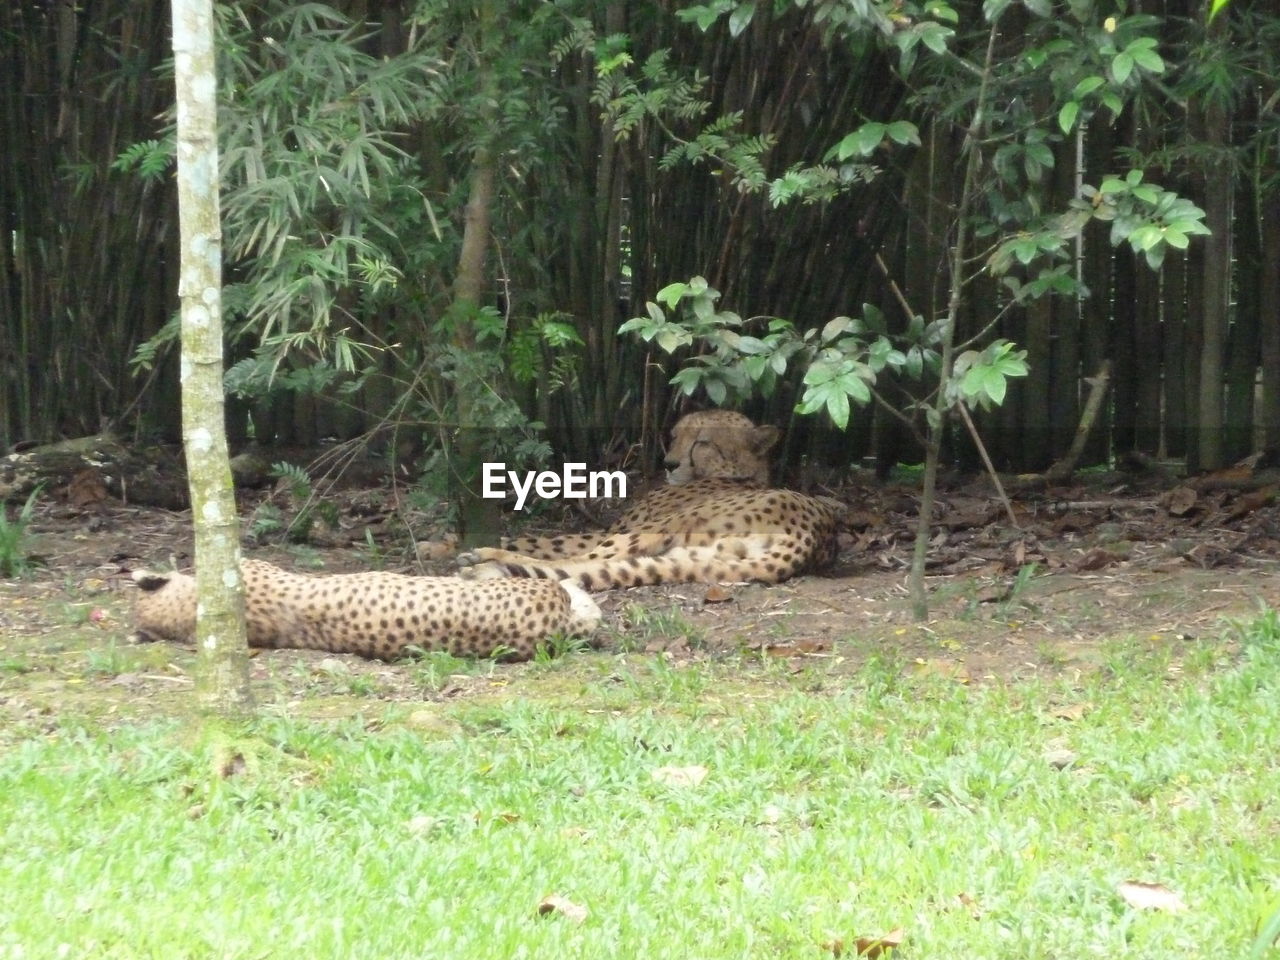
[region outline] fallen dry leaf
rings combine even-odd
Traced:
[[[710,604],[726,602],[733,598],[732,593],[721,586],[713,584],[707,588],[703,598],[704,602]]]
[[[423,835],[432,831],[438,824],[442,822],[441,818],[428,815],[416,815],[408,820],[405,825],[408,831],[414,834]]]
[[[1128,880],[1117,885],[1117,891],[1124,901],[1134,908],[1176,912],[1184,910],[1188,907],[1178,895],[1163,884]]]
[[[1098,570],[1115,563],[1128,559],[1122,554],[1100,548],[1095,548],[1090,550],[1072,565],[1075,570],[1081,572],[1086,572]]]
[[[517,822],[522,818],[519,814],[507,811],[503,811],[492,813],[487,815],[481,811],[477,811],[473,813],[473,820],[477,823],[482,823],[487,819],[491,821],[498,821],[508,824]]]
[[[538,915],[543,916],[554,913],[561,915],[579,924],[583,923],[590,913],[587,908],[557,894],[553,894],[543,898],[537,906]]]
[[[1043,759],[1051,766],[1060,770],[1070,766],[1077,758],[1077,754],[1073,751],[1067,748],[1057,748],[1044,751]]]
[[[247,765],[244,757],[240,752],[236,752],[225,758],[218,764],[218,773],[220,777],[227,779],[245,772]]]
[[[828,649],[828,644],[821,640],[800,640],[778,643],[769,643],[762,645],[759,649],[763,655],[773,657],[787,657],[809,655],[823,652]]]
[[[1080,702],[1073,704],[1056,708],[1050,712],[1050,717],[1071,721],[1077,721],[1083,718],[1090,705],[1086,703]]]
[[[963,663],[946,659],[934,658],[927,659],[917,658],[914,663],[914,674],[921,676],[937,676],[954,680],[959,683],[968,684],[971,680],[971,676]]]
[[[708,767],[698,765],[691,765],[689,766],[665,766],[657,768],[651,771],[651,776],[654,781],[672,786],[690,787],[697,786],[703,782],[709,773]]]
[[[864,957],[870,960],[886,955],[895,948],[901,945],[905,936],[904,928],[896,928],[881,936],[869,937],[858,937],[854,942],[854,956]]]

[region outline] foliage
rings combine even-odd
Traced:
[[[248,525],[248,535],[260,543],[271,534],[282,532],[287,540],[294,543],[307,543],[318,520],[332,530],[338,529],[339,517],[337,505],[332,501],[322,498],[316,491],[309,475],[303,468],[291,463],[282,461],[272,465],[271,475],[279,481],[277,487],[288,508],[288,515],[276,502],[264,501],[254,510]]]
[[[960,16],[947,3],[860,5],[854,15],[828,28],[841,35],[880,30],[887,19],[898,17],[898,27],[880,38],[898,52],[900,74],[917,73],[913,105],[952,116],[971,130],[966,146],[982,181],[964,187],[983,200],[958,214],[990,245],[983,272],[1002,281],[1006,298],[984,330],[944,365],[938,346],[954,336],[956,297],[951,298],[946,316],[922,317],[904,302],[907,330],[891,339],[881,311],[865,304],[861,318],[840,317],[798,335],[790,323],[773,317],[760,337],[738,333],[744,322],[736,313],[715,311],[716,294],[702,278],[665,287],[647,307],[648,315],[631,319],[621,327],[668,352],[695,344],[687,365],[671,381],[688,395],[702,388],[713,403],[741,399],[757,388],[768,395],[788,368],[801,372],[804,391],[795,409],[804,415],[823,410],[840,429],[848,425],[850,406],[870,403],[878,378],[886,369],[917,382],[941,379],[942,405],[929,414],[933,420],[958,399],[984,407],[1004,401],[1007,378],[1026,375],[1025,353],[1002,341],[977,344],[1009,309],[1046,295],[1086,293],[1069,268],[1075,242],[1091,220],[1110,221],[1112,245],[1126,243],[1157,269],[1167,249],[1186,249],[1191,236],[1207,233],[1203,211],[1190,202],[1145,180],[1140,168],[1083,187],[1065,211],[1043,210],[1044,179],[1055,163],[1054,144],[1101,109],[1118,116],[1126,99],[1147,79],[1165,71],[1153,37],[1143,32],[1158,23],[1152,16],[1104,17],[1087,0],[1071,5],[1071,18],[1056,18],[1048,2],[1026,2],[1032,25],[1013,56],[992,57],[998,23],[1010,8],[1010,0],[986,0],[982,14],[991,25],[985,60],[966,60],[968,42],[956,32]],[[922,144],[917,126],[907,119],[864,122],[830,147],[819,165],[796,166],[767,184],[771,204],[826,202],[880,173],[867,159]],[[684,11],[704,30],[725,14],[735,36],[753,16],[754,5],[723,1]],[[752,175],[767,144],[763,144],[737,182],[745,190],[765,185]],[[928,74],[916,63],[920,46],[937,56]],[[684,317],[669,318],[659,303],[671,309],[687,298],[689,311]],[[908,408],[930,407],[928,390]],[[953,276],[958,294],[973,278]],[[736,159],[721,150],[720,160],[732,166]]]
[[[10,519],[7,508],[0,501],[0,577],[14,577],[24,574],[31,568],[32,562],[30,558],[29,533],[33,520],[36,500],[44,487],[36,487],[28,496],[14,518]]]

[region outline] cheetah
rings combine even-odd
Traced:
[[[315,576],[295,574],[259,560],[244,560],[241,567],[244,578],[248,640],[251,647],[316,649],[337,653],[353,653],[372,659],[395,660],[412,652],[442,650],[459,657],[499,657],[510,660],[530,660],[539,645],[553,635],[587,636],[600,624],[600,607],[574,583],[545,580],[470,582],[452,577],[416,577],[384,572]],[[194,576],[182,573],[161,573],[139,570],[132,575],[141,590],[136,606],[137,637],[141,640],[189,641],[195,634],[196,596]]]
[[[846,508],[833,499],[768,488],[768,453],[779,436],[775,426],[756,426],[746,416],[726,411],[708,411],[685,416],[674,427],[666,461],[668,483],[633,505],[613,527],[601,535],[515,539],[502,548],[481,548],[458,556],[463,576],[478,580],[518,577],[573,581],[588,590],[695,581],[717,582],[756,581],[775,583],[832,564],[838,551],[837,534]]]

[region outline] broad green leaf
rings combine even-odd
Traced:
[[[983,15],[986,21],[993,22],[999,18],[1009,6],[1011,0],[984,0],[983,5]]]
[[[657,333],[656,341],[660,348],[668,353],[672,353],[680,347],[691,342],[691,337],[683,330],[676,328],[669,327]]]
[[[910,144],[919,146],[921,142],[916,124],[907,121],[896,121],[889,124],[886,130],[887,136],[896,143],[904,145]]]
[[[691,296],[699,296],[707,292],[709,289],[707,281],[702,276],[696,276],[691,279],[687,285],[687,293]]]
[[[1134,67],[1134,61],[1132,56],[1122,51],[1113,58],[1111,65],[1111,73],[1114,80],[1118,85],[1123,85],[1127,80],[1131,74]]]
[[[865,124],[853,133],[856,152],[863,157],[872,153],[883,140],[887,129],[887,124],[873,122]],[[847,156],[839,159],[847,159]]]
[[[912,346],[906,353],[904,367],[905,371],[910,378],[917,381],[921,376],[923,372],[923,358],[921,349],[917,346]]]
[[[1151,73],[1160,73],[1164,71],[1164,62],[1160,55],[1153,50],[1137,50],[1130,53],[1136,64]]]
[[[955,33],[951,29],[935,23],[923,23],[921,27],[921,39],[925,46],[934,53],[940,55],[945,53],[947,48],[947,40]]]
[[[985,372],[983,380],[983,387],[986,394],[995,404],[1001,405],[1006,394],[1007,382],[1005,377],[1000,371],[989,367]]]
[[[724,382],[719,380],[707,380],[704,385],[708,398],[717,406],[721,405],[727,397],[727,388]]]
[[[1061,129],[1064,133],[1069,133],[1073,127],[1077,118],[1080,108],[1080,104],[1075,100],[1066,102],[1060,110],[1058,117],[1058,122]]]
[[[738,37],[750,23],[753,17],[755,8],[754,2],[739,3],[729,17],[729,30],[732,37]]]
[[[701,323],[708,323],[715,314],[714,302],[710,297],[703,294],[692,298],[692,307],[694,315]]]
[[[665,303],[670,308],[674,310],[679,301],[685,294],[688,289],[687,285],[681,282],[677,282],[668,285],[660,290],[656,295],[656,300],[661,303]]]
[[[877,334],[885,334],[888,330],[883,312],[874,304],[866,303],[862,303],[862,315],[866,325],[866,329]]]
[[[834,390],[828,394],[826,406],[828,414],[835,425],[842,430],[847,427],[850,412],[849,397],[844,391]]]
[[[851,330],[853,326],[853,321],[848,316],[838,316],[829,321],[823,327],[820,338],[822,343],[828,343],[832,341],[842,334]]]
[[[1073,93],[1074,99],[1081,99],[1105,84],[1105,80],[1102,76],[1093,75],[1083,79],[1076,84]]]

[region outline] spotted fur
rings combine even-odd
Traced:
[[[595,602],[574,584],[543,580],[471,582],[448,577],[413,577],[383,572],[320,576],[298,575],[258,560],[243,561],[248,643],[252,647],[317,649],[392,661],[416,649],[426,651],[443,650],[460,657],[488,657],[497,654],[509,659],[528,659],[552,634],[587,635],[598,625],[601,613]],[[136,571],[133,575],[141,590],[136,607],[137,634],[143,640],[187,641],[195,637],[196,581],[189,574]]]
[[[631,509],[606,533],[593,536],[556,537],[513,541],[503,549],[481,548],[460,556],[464,576],[483,581],[508,577],[571,580],[590,590],[673,582],[754,580],[773,583],[829,565],[836,557],[838,532],[845,508],[836,500],[763,487],[768,475],[767,453],[777,439],[777,429],[757,427],[740,414],[712,410],[684,417],[675,427],[667,461],[670,485],[655,490]]]

